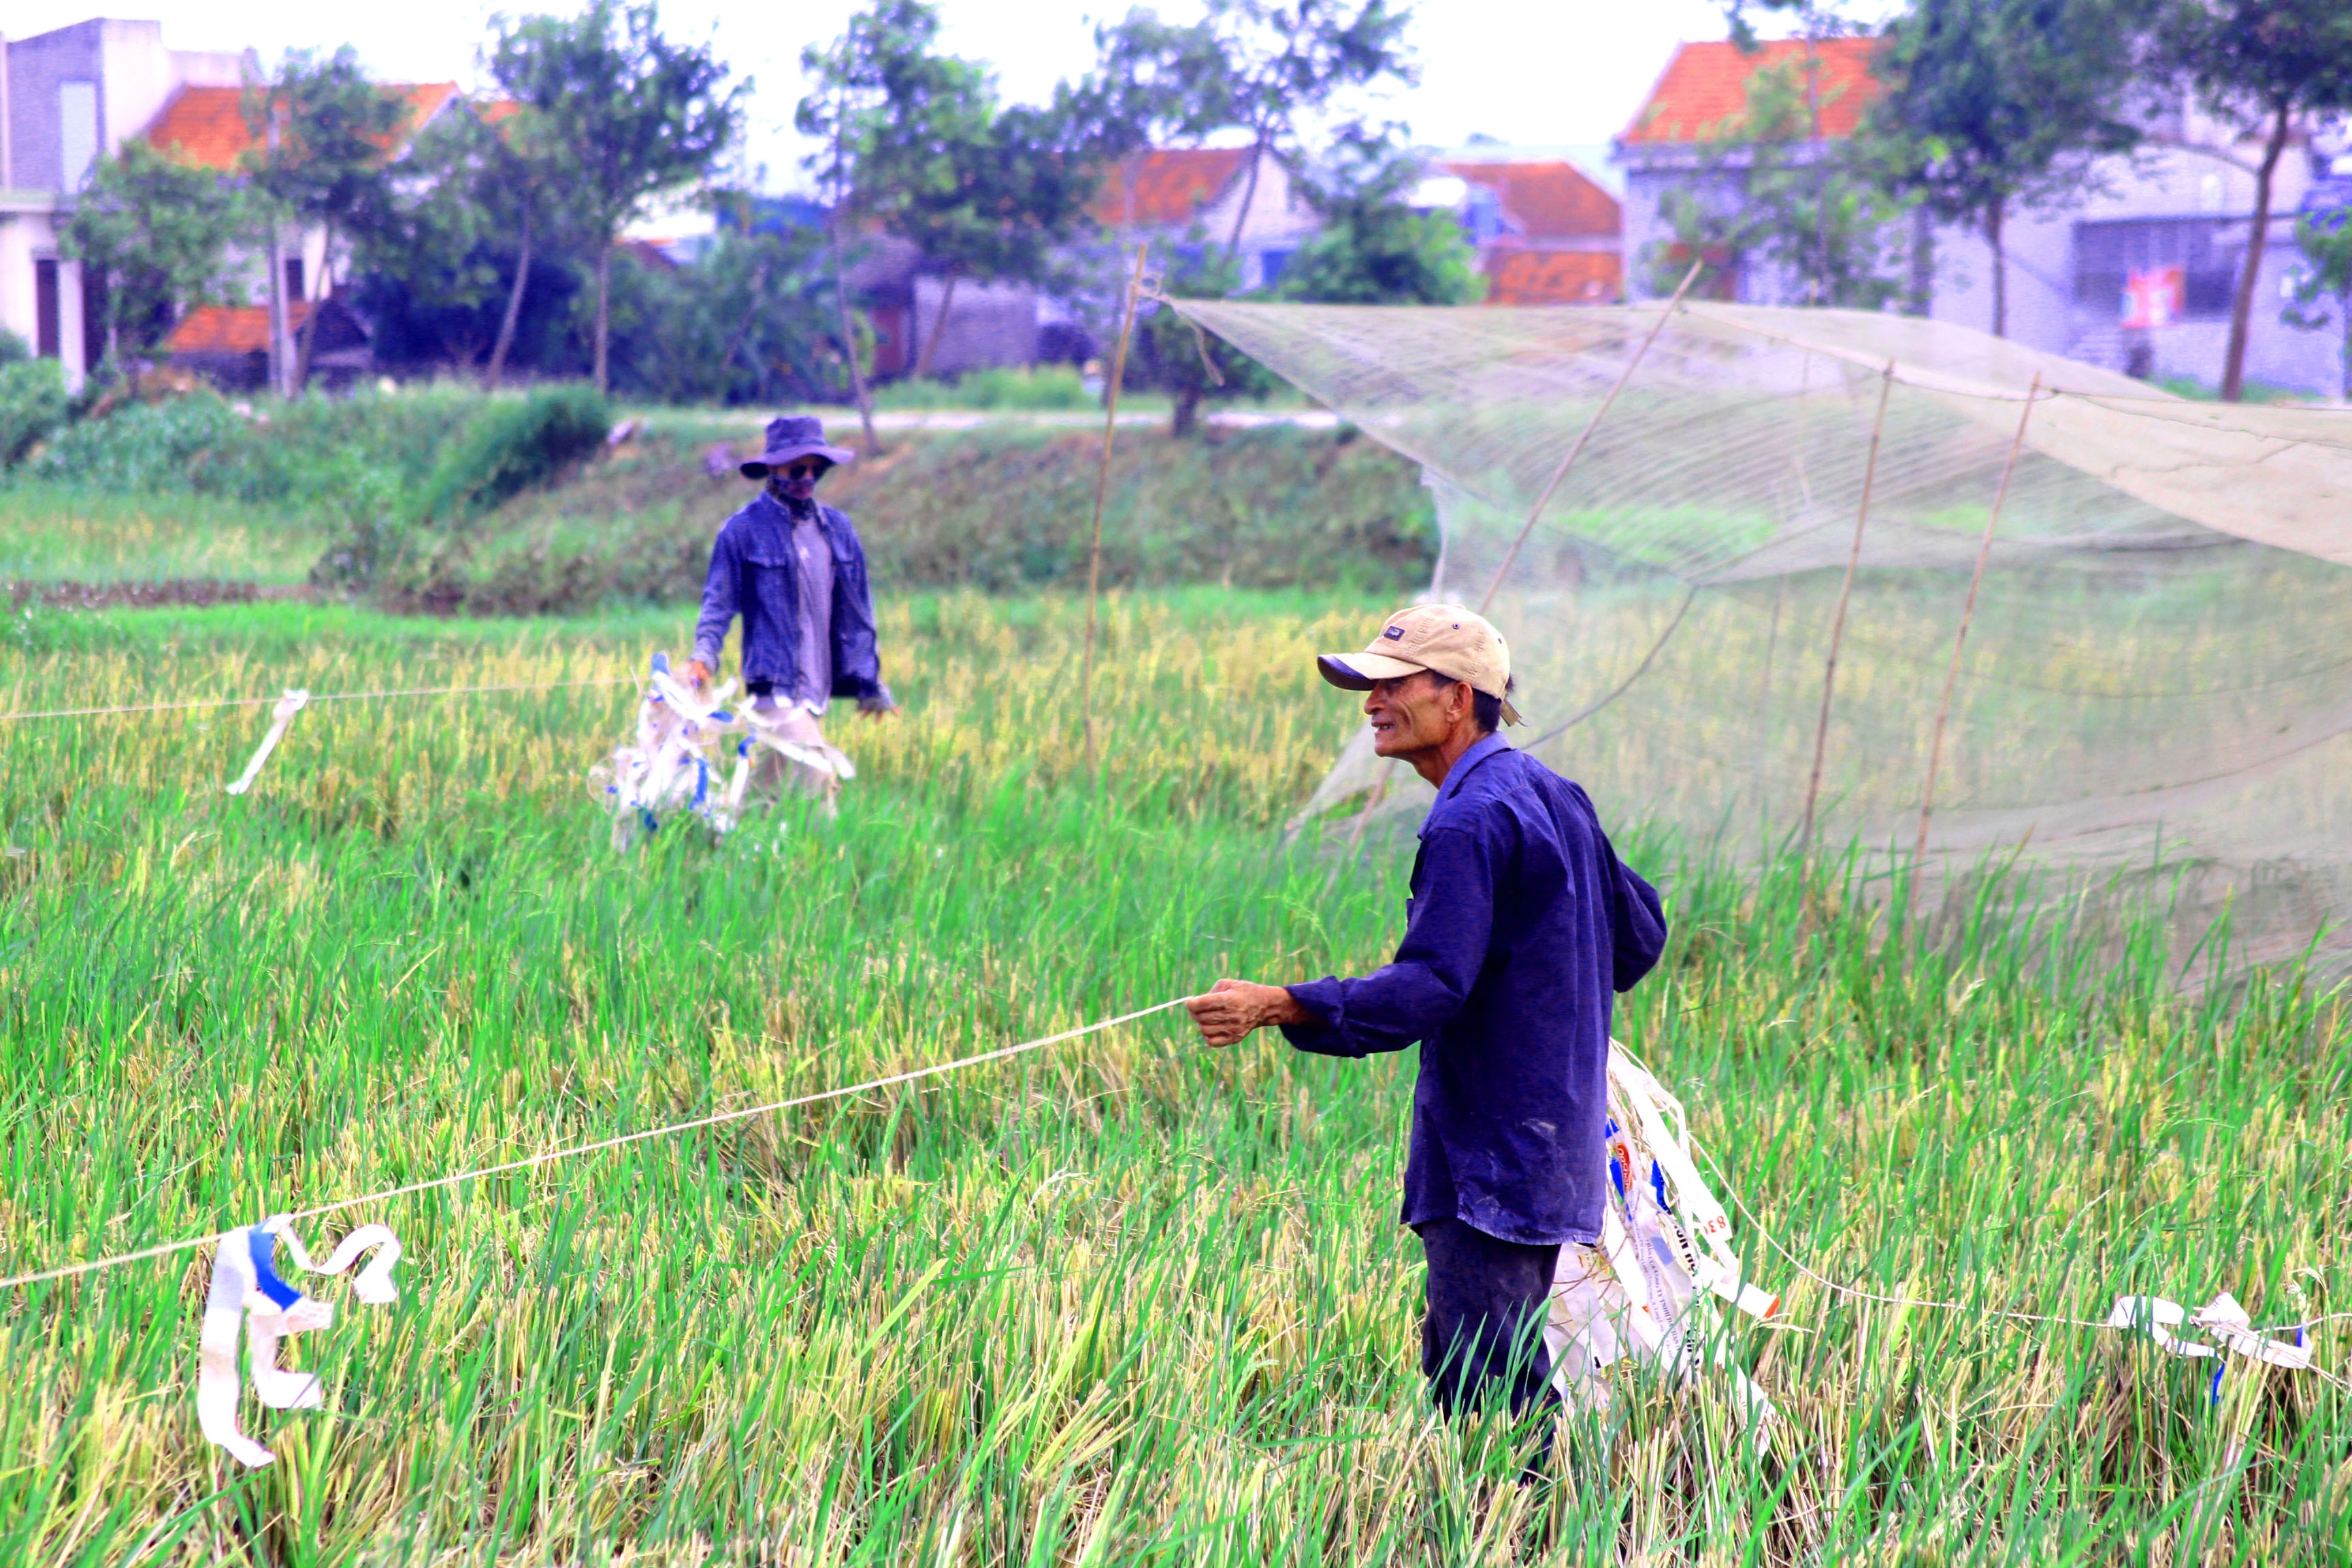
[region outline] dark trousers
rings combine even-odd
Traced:
[[[1558,1394],[1549,1384],[1551,1366],[1541,1335],[1558,1256],[1559,1245],[1531,1246],[1496,1239],[1457,1219],[1440,1219],[1415,1226],[1424,1247],[1427,1268],[1422,1365],[1434,1401],[1450,1416],[1486,1408],[1503,1396],[1514,1419],[1536,1410],[1540,1415],[1528,1464],[1537,1468],[1548,1456]]]

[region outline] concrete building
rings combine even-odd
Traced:
[[[2014,211],[2004,223],[2008,337],[2028,345],[2148,378],[2179,377],[2213,387],[2221,380],[2231,307],[2249,242],[2259,145],[2186,101],[2148,128],[2149,142],[2136,155],[2102,160],[2075,190],[2042,208]],[[1789,150],[1796,162],[1822,157],[1855,131],[1876,89],[1870,71],[1874,38],[1777,41],[1748,56],[1728,42],[1681,45],[1616,147],[1627,176],[1623,239],[1631,297],[1663,293],[1663,273],[1680,270],[1664,207],[1669,191],[1688,190],[1709,201],[1737,200],[1740,158],[1722,144],[1735,138],[1751,80],[1760,69],[1787,69],[1806,85],[1819,135]],[[2347,148],[2325,133],[2302,137],[2280,163],[2249,331],[2247,379],[2316,395],[2335,395],[2341,384],[2336,333],[2299,330],[2282,321],[2282,308],[2304,269],[2294,233],[2296,209],[2343,187],[2328,176]],[[1991,247],[1977,230],[1933,225],[1911,245],[1914,289],[1927,296],[1929,316],[1990,331],[1994,319]],[[1764,303],[1800,303],[1798,281],[1734,258],[1721,288],[1726,296]]]
[[[1130,157],[1105,182],[1089,212],[1124,248],[1142,240],[1162,245],[1179,258],[1220,253],[1239,236],[1235,252],[1241,292],[1255,291],[1276,284],[1291,256],[1320,226],[1279,158],[1244,148],[1156,149]]]
[[[0,38],[0,325],[21,337],[39,354],[62,361],[69,383],[77,387],[103,348],[86,327],[91,317],[79,266],[58,256],[58,234],[99,159],[145,130],[174,98],[192,87],[238,91],[247,67],[247,56],[166,49],[157,22],[94,19],[24,39]]]
[[[1416,205],[1449,207],[1454,211],[1488,280],[1487,303],[1507,305],[1615,303],[1622,299],[1622,215],[1620,201],[1577,166],[1565,159],[1533,159],[1500,149],[1490,155],[1465,150],[1434,164],[1436,172],[1415,195]]]

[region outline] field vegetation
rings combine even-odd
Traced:
[[[321,1412],[247,1415],[280,1463],[242,1473],[200,1441],[190,1401],[205,1265],[193,1254],[19,1292],[0,1307],[0,1559],[28,1563],[2341,1563],[2352,1540],[2352,1415],[2332,1377],[2211,1369],[2105,1330],[1995,1313],[2103,1319],[2118,1293],[2241,1297],[2263,1323],[2347,1308],[2347,1010],[2289,970],[2180,989],[2158,926],[2093,949],[2015,912],[1996,879],[1960,921],[1925,929],[1837,861],[1734,875],[1641,826],[1639,802],[1602,799],[1630,858],[1665,883],[1676,933],[1664,965],[1621,1010],[1617,1032],[1690,1102],[1699,1134],[1748,1209],[1738,1245],[1789,1300],[1782,1328],[1741,1330],[1730,1347],[1783,1412],[1767,1439],[1744,1438],[1719,1383],[1626,1375],[1611,1413],[1568,1425],[1556,1487],[1521,1489],[1494,1434],[1434,1426],[1417,1376],[1418,1248],[1393,1222],[1412,1062],[1307,1059],[1270,1038],[1210,1054],[1169,1015],[997,1065],[382,1205],[407,1249],[403,1300],[290,1342],[328,1390]],[[719,844],[680,827],[616,859],[583,777],[628,722],[628,675],[686,632],[674,606],[562,620],[405,619],[338,605],[16,613],[0,662],[6,710],[257,692],[539,682],[538,691],[313,707],[247,798],[221,794],[263,727],[259,709],[24,723],[0,743],[0,1271],[93,1256],[664,1121],[850,1083],[1170,999],[1229,973],[1270,979],[1363,970],[1394,940],[1404,867],[1391,846],[1350,867],[1279,830],[1353,723],[1307,655],[1358,639],[1380,598],[1202,586],[1114,597],[1099,669],[1103,766],[1087,770],[1075,699],[1082,608],[1062,595],[895,594],[881,613],[901,720],[836,723],[862,773],[832,823],[786,810]],[[1822,1279],[1952,1308],[1839,1299]]]

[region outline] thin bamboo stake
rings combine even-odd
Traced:
[[[1852,589],[1855,579],[1873,492],[1885,414],[1891,391],[1895,363],[1891,358],[1882,374],[1882,388],[1874,422],[1853,538],[1833,618],[1830,646],[1826,658],[1821,705],[1799,846],[1801,852],[1810,847],[1813,836],[1819,788],[1824,765],[1827,731],[1832,706],[1834,683]]]
[[[1991,545],[2021,452],[2033,407],[2040,397],[2041,375],[2037,372],[2028,394],[1980,542],[1934,728],[1915,853],[1915,868],[1924,863],[1944,737],[1965,645]]]
[[[1523,543],[1552,496],[1582,455],[1591,437],[1696,279],[1705,263],[1699,259],[1694,263],[1633,356],[1629,359],[1581,433],[1551,475],[1496,571],[1476,608],[1482,616],[1489,608]]]
[[[1081,689],[1081,697],[1087,764],[1090,774],[1097,764],[1097,747],[1091,700],[1091,685],[1097,626],[1102,529],[1114,446],[1118,395],[1141,287],[1148,247],[1137,245],[1134,271],[1126,293],[1122,320],[1110,373],[1105,387],[1107,414],[1092,524]]]

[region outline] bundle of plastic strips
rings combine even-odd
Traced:
[[[613,816],[613,845],[623,849],[679,813],[701,821],[716,833],[729,833],[741,822],[751,786],[763,756],[772,756],[803,779],[827,789],[856,776],[850,758],[816,737],[813,724],[795,723],[800,710],[786,707],[765,712],[749,702],[730,707],[734,684],[720,681],[704,694],[689,689],[671,673],[666,654],[654,654],[637,715],[635,741],[616,747],[609,761],[591,770],[591,784]]]
[[[241,1386],[239,1343],[241,1331],[249,1352],[251,1386],[265,1406],[281,1410],[317,1407],[322,1401],[318,1377],[278,1366],[277,1348],[283,1336],[327,1328],[333,1321],[332,1304],[315,1300],[282,1278],[276,1265],[276,1246],[283,1241],[298,1270],[333,1277],[343,1273],[363,1255],[375,1255],[353,1281],[353,1292],[362,1302],[386,1306],[397,1299],[390,1273],[402,1253],[393,1231],[382,1225],[362,1226],[347,1234],[324,1264],[316,1264],[281,1216],[225,1234],[216,1245],[201,1332],[197,1403],[200,1426],[207,1439],[249,1468],[272,1464],[272,1452],[239,1431],[236,1414]]]
[[[1563,1247],[1557,1268],[1545,1334],[1556,1386],[1573,1408],[1605,1408],[1609,1402],[1607,1368],[1622,1361],[1655,1363],[1682,1377],[1711,1361],[1733,1384],[1736,1409],[1750,1426],[1771,1421],[1774,1409],[1760,1389],[1727,1358],[1726,1327],[1707,1300],[1710,1295],[1762,1321],[1776,1314],[1780,1298],[1748,1282],[1730,1242],[1729,1219],[1696,1170],[1682,1104],[1614,1040],[1608,1059],[1609,1119],[1603,1136],[1612,1180],[1599,1247]]]
[[[1588,787],[1614,822],[1642,818],[1733,860],[1774,855],[1801,838],[1883,865],[1917,865],[1922,893],[1965,891],[1980,865],[2014,865],[2047,910],[2091,920],[2156,899],[2186,952],[2226,908],[2235,960],[2293,956],[2317,937],[2324,967],[2352,959],[2352,411],[2207,404],[1948,323],[1864,312],[1687,303],[1662,321],[1659,307],[1421,309],[1184,301],[1170,302],[1424,469],[1443,540],[1430,595],[1477,605],[1491,586],[1529,723],[1512,739]],[[1301,828],[1343,831],[1377,793],[1376,831],[1418,821],[1430,792],[1356,737],[1302,814]]]

